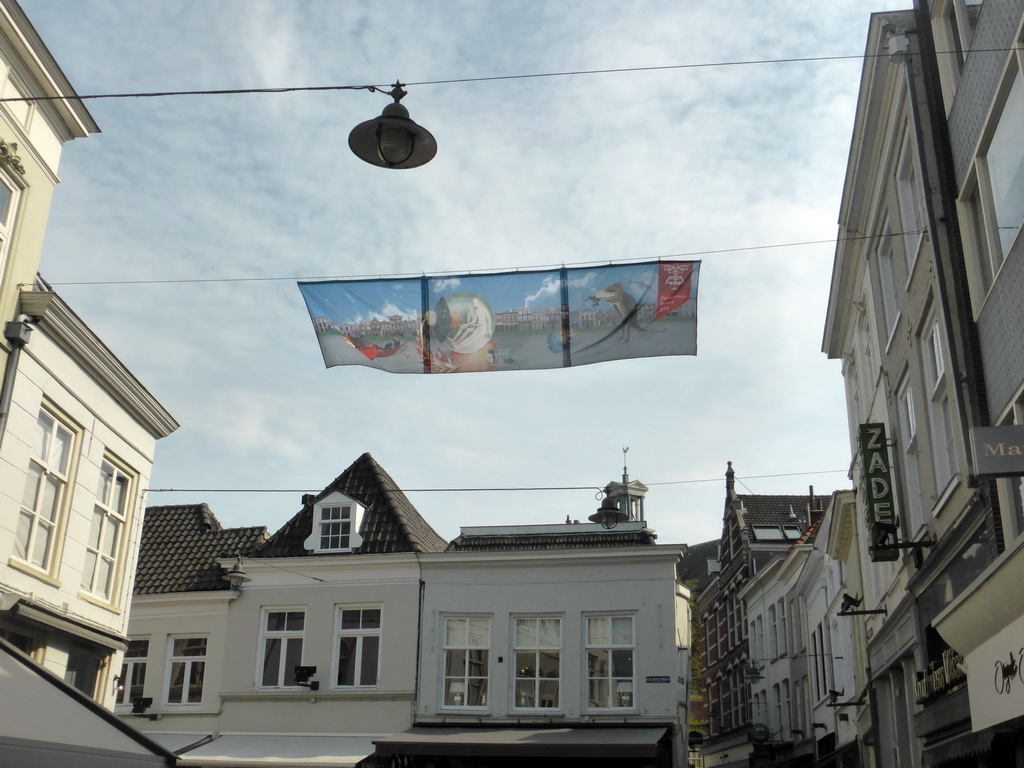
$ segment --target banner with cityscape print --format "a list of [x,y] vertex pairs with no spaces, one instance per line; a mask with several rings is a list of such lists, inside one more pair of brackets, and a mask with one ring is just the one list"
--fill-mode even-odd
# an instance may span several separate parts
[[448,373],[561,368],[628,358],[696,354],[698,261],[663,261],[632,264],[534,271],[299,283],[327,366],[363,365],[394,373]]

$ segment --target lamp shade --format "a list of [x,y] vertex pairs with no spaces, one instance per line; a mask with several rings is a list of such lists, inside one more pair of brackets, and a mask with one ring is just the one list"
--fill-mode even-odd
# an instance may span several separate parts
[[380,167],[401,169],[421,166],[433,159],[437,151],[436,141],[430,132],[412,120],[407,109],[397,101],[386,106],[380,116],[359,124],[349,134],[349,145],[354,154],[365,162]]
[[591,522],[597,523],[608,529],[612,529],[622,522],[626,522],[628,517],[611,498],[606,496],[597,511],[588,518]]

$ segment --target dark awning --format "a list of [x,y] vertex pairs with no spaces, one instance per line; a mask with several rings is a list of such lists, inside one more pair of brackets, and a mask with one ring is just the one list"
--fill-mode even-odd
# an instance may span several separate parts
[[377,754],[495,757],[499,756],[601,758],[657,757],[658,743],[666,732],[666,728],[578,728],[532,729],[519,728],[499,729],[455,728],[448,727],[434,728],[418,727],[375,741]]
[[930,747],[926,747],[922,755],[924,768],[933,768],[966,757],[977,756],[992,749],[995,733],[992,729],[976,733],[971,733],[954,737]]

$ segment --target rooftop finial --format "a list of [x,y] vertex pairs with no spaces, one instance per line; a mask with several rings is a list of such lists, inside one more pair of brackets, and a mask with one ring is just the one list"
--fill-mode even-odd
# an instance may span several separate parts
[[623,484],[628,484],[628,471],[626,461],[626,455],[629,451],[629,447],[622,447],[623,457]]

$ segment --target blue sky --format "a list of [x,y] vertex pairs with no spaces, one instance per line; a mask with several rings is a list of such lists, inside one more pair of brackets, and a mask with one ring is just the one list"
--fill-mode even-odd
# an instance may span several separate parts
[[[452,539],[461,525],[555,522],[586,518],[598,505],[594,491],[620,475],[627,445],[630,476],[648,485],[647,519],[663,543],[697,543],[719,535],[727,460],[733,461],[742,492],[801,493],[849,487],[850,446],[839,365],[820,353],[838,210],[861,66],[859,58],[745,65],[736,62],[858,56],[864,49],[870,1],[678,2],[411,0],[273,2],[224,0],[23,0],[22,6],[80,94],[407,83],[404,105],[438,139],[438,156],[422,168],[394,171],[363,164],[346,147],[350,128],[380,113],[390,99],[365,90],[88,101],[103,133],[65,145],[40,271],[183,425],[158,447],[152,487],[183,492],[151,492],[148,504],[207,501],[224,525],[282,525],[300,506],[299,492],[320,490],[363,452],[370,451],[441,534]],[[455,376],[398,376],[364,368],[325,368],[296,280],[556,267],[664,258],[701,259],[698,356],[617,361],[572,369]],[[602,74],[487,80],[521,75],[628,69]],[[578,490],[463,490],[570,487]]]

